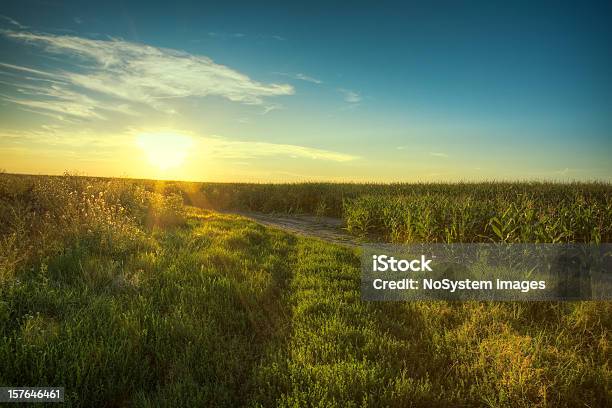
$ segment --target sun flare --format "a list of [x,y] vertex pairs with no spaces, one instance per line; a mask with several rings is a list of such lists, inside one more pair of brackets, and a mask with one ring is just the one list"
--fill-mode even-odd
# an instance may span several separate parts
[[171,133],[143,133],[138,135],[136,139],[136,143],[145,154],[150,164],[161,170],[166,170],[179,167],[183,165],[193,144],[193,139],[189,136],[183,134]]

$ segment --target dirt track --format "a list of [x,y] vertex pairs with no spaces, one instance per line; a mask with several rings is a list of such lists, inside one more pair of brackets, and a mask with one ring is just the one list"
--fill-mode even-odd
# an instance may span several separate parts
[[343,229],[344,225],[342,219],[327,217],[319,217],[304,215],[277,215],[257,213],[240,212],[235,214],[237,214],[251,219],[263,225],[280,229],[296,234],[318,238],[332,243],[350,246],[360,246],[359,240]]

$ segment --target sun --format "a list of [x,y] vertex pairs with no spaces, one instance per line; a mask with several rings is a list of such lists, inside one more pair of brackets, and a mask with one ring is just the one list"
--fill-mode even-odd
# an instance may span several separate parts
[[184,164],[186,158],[193,143],[193,139],[189,136],[183,134],[167,132],[161,133],[143,133],[136,136],[136,143],[145,154],[150,164],[161,170],[166,170],[179,167]]

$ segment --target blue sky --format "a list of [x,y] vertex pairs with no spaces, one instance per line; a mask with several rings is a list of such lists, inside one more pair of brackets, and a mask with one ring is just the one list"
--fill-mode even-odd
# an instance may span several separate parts
[[[246,2],[203,5],[199,2],[62,2],[25,0],[0,4],[0,150],[6,171],[55,174],[71,169],[93,175],[175,178],[227,181],[300,181],[307,180],[416,181],[506,179],[612,179],[612,99],[611,6],[603,2],[467,2],[349,3],[331,6],[325,2],[297,5]],[[161,151],[175,158],[162,164]]]

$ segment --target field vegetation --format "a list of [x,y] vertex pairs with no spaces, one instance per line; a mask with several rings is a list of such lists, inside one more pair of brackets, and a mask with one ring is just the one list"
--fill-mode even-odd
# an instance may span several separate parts
[[610,358],[612,314],[611,302],[425,302],[381,303],[360,301],[359,251],[270,229],[239,216],[217,212],[211,209],[314,214],[343,217],[350,231],[400,242],[467,242],[480,241],[539,242],[611,242],[611,186],[606,184],[495,183],[446,185],[384,185],[330,184],[270,185],[207,184],[86,178],[73,176],[48,177],[0,175],[0,385],[65,386],[67,406],[249,406],[426,407],[437,406],[542,407],[603,407],[612,404]]
[[199,200],[211,208],[222,210],[236,210],[275,213],[298,213],[344,218],[348,231],[361,236],[377,236],[388,242],[549,242],[612,242],[612,185],[605,183],[561,183],[539,182],[489,183],[373,184],[334,184],[316,183],[294,184],[203,184],[198,188],[203,197]]

